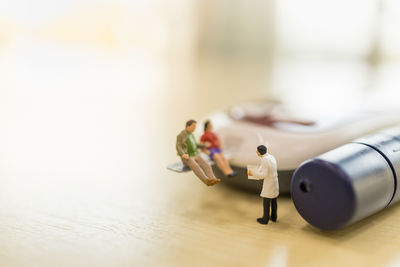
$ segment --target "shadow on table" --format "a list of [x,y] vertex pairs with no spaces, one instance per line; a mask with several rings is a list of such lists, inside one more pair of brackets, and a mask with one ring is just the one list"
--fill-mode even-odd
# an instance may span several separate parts
[[296,239],[291,243],[287,252],[287,266],[297,266],[301,265],[312,266],[353,266],[383,266],[390,265],[399,261],[398,247],[400,242],[400,236],[398,235],[400,219],[397,219],[400,209],[400,204],[386,209],[378,213],[341,230],[331,231],[326,231],[320,230],[308,224],[300,229],[298,235],[301,237]]
[[309,234],[322,236],[329,239],[334,240],[339,240],[343,241],[351,239],[370,231],[372,227],[382,225],[382,227],[387,227],[383,224],[387,223],[388,220],[395,219],[395,214],[400,212],[400,205],[394,205],[383,210],[375,214],[353,224],[343,229],[332,231],[321,230],[314,227],[308,224],[301,229]]

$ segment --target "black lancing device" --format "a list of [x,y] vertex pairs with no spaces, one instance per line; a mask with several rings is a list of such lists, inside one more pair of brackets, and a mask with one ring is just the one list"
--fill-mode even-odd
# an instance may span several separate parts
[[325,230],[333,230],[342,228],[373,214],[400,200],[400,184],[399,180],[400,172],[400,127],[394,127],[361,138],[304,162],[296,170],[291,181],[291,195],[296,208],[300,214],[307,222],[316,227]]

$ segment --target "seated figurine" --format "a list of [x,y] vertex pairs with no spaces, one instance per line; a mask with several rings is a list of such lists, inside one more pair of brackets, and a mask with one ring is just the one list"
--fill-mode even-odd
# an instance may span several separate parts
[[232,170],[229,164],[229,163],[222,152],[221,145],[220,141],[217,135],[213,132],[212,131],[212,124],[210,121],[206,121],[204,125],[204,132],[200,140],[202,144],[204,144],[207,149],[210,159],[214,161],[222,172],[228,177],[232,177],[237,175],[237,173]]

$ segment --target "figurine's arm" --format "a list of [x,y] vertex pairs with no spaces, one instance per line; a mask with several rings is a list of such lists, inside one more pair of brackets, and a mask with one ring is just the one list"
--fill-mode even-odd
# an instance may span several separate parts
[[176,149],[179,156],[181,157],[186,154],[186,152],[183,147],[183,141],[181,136],[179,134],[177,137],[176,145]]
[[201,143],[199,143],[198,142],[197,147],[201,149],[205,149],[206,147],[206,145]]
[[263,179],[268,176],[268,166],[266,166],[266,164],[261,163],[257,169],[256,169],[254,174],[253,175],[258,178],[261,179]]
[[222,144],[219,137],[216,135],[216,140],[220,149],[222,150],[223,149]]
[[200,139],[200,145],[203,145],[205,149],[206,148],[207,148],[211,146],[211,144],[207,139],[206,135],[203,134]]

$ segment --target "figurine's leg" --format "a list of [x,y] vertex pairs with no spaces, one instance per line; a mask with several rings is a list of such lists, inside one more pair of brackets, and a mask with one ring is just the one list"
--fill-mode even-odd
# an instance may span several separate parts
[[222,159],[226,169],[227,169],[228,174],[233,173],[233,170],[231,168],[229,163],[223,154],[223,153],[218,154],[220,155]]
[[221,154],[217,153],[216,152],[213,156],[213,158],[217,165],[220,170],[222,170],[222,172],[226,175],[230,174],[232,171],[227,168],[223,158],[222,159]]
[[273,222],[276,222],[277,220],[277,198],[275,198],[271,200],[271,217],[270,217]]
[[198,156],[194,157],[195,160],[204,172],[209,179],[215,179],[220,180],[216,178],[212,170],[212,169],[208,163],[202,159],[200,155],[196,155]]
[[182,162],[191,169],[200,180],[207,185],[208,185],[208,178],[202,169],[193,158],[186,159],[182,158]]
[[270,199],[268,198],[263,198],[263,213],[264,213],[262,218],[258,218],[257,221],[261,224],[268,224],[269,220],[270,203]]

